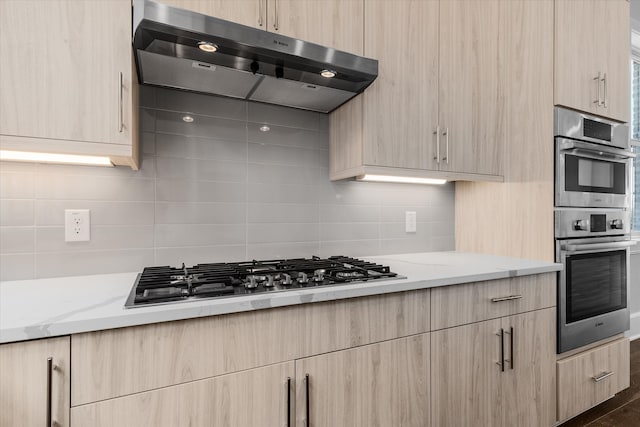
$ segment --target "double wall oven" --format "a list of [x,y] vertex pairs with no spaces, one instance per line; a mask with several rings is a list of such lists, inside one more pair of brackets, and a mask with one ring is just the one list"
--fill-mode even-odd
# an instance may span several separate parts
[[631,160],[634,156],[629,147],[628,125],[591,116],[558,107],[555,111],[555,216],[556,261],[563,264],[564,269],[560,274],[558,285],[558,353],[574,349],[629,330],[630,319],[628,305],[630,248],[634,243],[630,238],[630,176]]

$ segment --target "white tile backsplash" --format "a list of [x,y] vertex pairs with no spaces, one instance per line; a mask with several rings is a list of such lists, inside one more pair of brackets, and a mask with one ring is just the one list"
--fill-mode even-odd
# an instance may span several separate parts
[[[441,187],[344,181],[335,183],[329,181],[328,115],[166,89],[141,87],[140,120],[143,160],[141,170],[13,163],[0,163],[0,280],[136,271],[148,266],[298,257],[341,255],[358,256],[454,249],[454,187],[451,183]],[[64,242],[64,209],[91,209],[91,242]],[[406,210],[417,212],[418,233],[404,233],[404,219]],[[190,125],[181,119],[187,113],[196,119]],[[270,132],[258,131],[263,124],[269,124]]]

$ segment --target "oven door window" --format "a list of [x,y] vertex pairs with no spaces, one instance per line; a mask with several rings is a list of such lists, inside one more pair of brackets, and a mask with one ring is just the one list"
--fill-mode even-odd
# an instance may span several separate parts
[[566,154],[565,157],[565,190],[582,192],[599,193],[625,194],[626,188],[626,163],[602,160],[597,160],[584,157]]
[[567,256],[566,261],[567,323],[572,323],[584,319],[625,308],[627,307],[626,264],[627,257],[625,249],[620,251],[600,252]]

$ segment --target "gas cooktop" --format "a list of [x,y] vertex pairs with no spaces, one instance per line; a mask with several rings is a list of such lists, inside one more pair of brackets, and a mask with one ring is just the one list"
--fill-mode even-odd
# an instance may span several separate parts
[[189,268],[183,264],[180,268],[165,266],[144,268],[137,278],[125,304],[126,308],[190,301],[207,298],[221,298],[270,292],[284,292],[288,290],[341,285],[353,283],[406,278],[390,271],[389,267],[349,257],[337,256],[323,258],[315,257],[306,258],[228,263],[199,264]]

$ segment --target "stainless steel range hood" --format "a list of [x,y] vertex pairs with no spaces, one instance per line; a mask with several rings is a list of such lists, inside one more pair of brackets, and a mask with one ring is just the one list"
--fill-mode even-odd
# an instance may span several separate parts
[[[133,15],[134,47],[139,83],[174,88],[287,106],[326,113],[330,112],[361,92],[377,78],[378,61],[212,17],[146,0],[135,0]],[[329,79],[320,74],[324,71],[334,72],[335,76]]]

